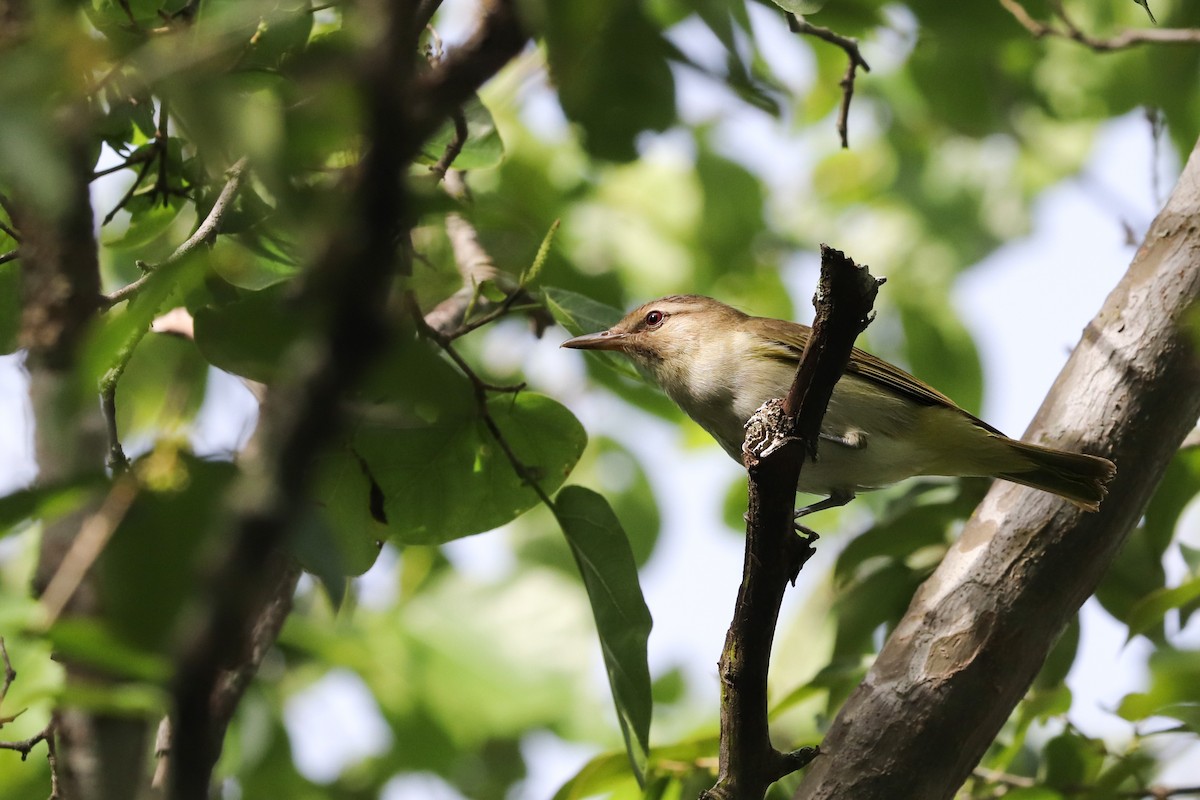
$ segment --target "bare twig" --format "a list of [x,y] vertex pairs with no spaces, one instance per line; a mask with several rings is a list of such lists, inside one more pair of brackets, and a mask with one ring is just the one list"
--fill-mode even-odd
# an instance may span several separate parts
[[[2,687],[0,687],[0,705],[1,707],[11,685],[18,675],[13,668],[10,659],[3,636],[0,636],[0,657],[2,657],[4,670],[4,678]],[[4,724],[1,720],[0,724]]]
[[464,147],[469,133],[465,117],[461,108],[454,110],[452,117],[454,128],[454,135],[446,147],[442,155],[437,162],[429,167],[430,171],[436,175],[439,181],[445,178],[447,172]]
[[1097,52],[1112,52],[1146,44],[1178,45],[1183,44],[1200,44],[1200,29],[1181,28],[1126,29],[1109,38],[1094,37],[1086,33],[1073,23],[1060,2],[1053,2],[1055,13],[1061,22],[1061,26],[1042,22],[1034,18],[1018,0],[999,0],[1000,5],[1006,10],[1035,38],[1056,37],[1077,42]]
[[93,172],[91,178],[94,180],[116,172],[122,170],[126,169],[153,159],[158,151],[153,147],[138,148],[130,157],[120,164],[107,168]]
[[[793,529],[792,504],[805,455],[814,451],[822,420],[834,388],[848,362],[855,338],[867,325],[879,282],[839,251],[823,245],[821,279],[812,334],[802,354],[794,381],[786,399],[770,401],[750,419],[743,454],[749,475],[749,500],[743,578],[719,665],[722,683],[719,773],[716,785],[701,796],[707,800],[760,800],[772,782],[805,766],[818,754],[817,748],[807,747],[785,754],[772,747],[768,732],[767,679],[771,647],[783,594],[812,552],[812,540],[801,539]],[[768,442],[786,442],[781,446],[765,446]]]
[[15,249],[6,253],[0,254],[0,265],[18,259],[20,256],[20,249]]
[[52,719],[43,729],[33,736],[23,740],[15,741],[0,741],[0,750],[9,750],[21,753],[22,760],[26,759],[32,750],[38,743],[45,741],[50,745],[54,732],[55,724]]
[[243,157],[227,170],[227,181],[208,215],[187,240],[183,243],[163,262],[156,266],[147,268],[147,273],[140,278],[108,295],[102,295],[100,301],[102,307],[107,309],[136,295],[148,281],[155,270],[178,261],[211,239],[219,230],[223,217],[230,209],[244,177],[247,159]]
[[116,476],[125,472],[129,469],[129,462],[120,442],[117,425],[115,396],[117,388],[117,379],[105,381],[102,387],[101,396],[101,408],[105,421],[109,444],[109,451],[106,461],[106,465]]
[[843,94],[836,125],[843,148],[848,148],[848,117],[850,105],[854,92],[857,69],[861,67],[864,71],[870,72],[870,67],[861,54],[857,39],[841,35],[827,28],[813,25],[797,15],[789,12],[786,15],[790,30],[796,33],[813,36],[841,48],[848,56],[848,65],[840,84]]
[[153,163],[155,157],[161,156],[156,147],[149,150],[153,155],[143,162],[136,179],[129,188],[104,218],[101,224],[105,225],[109,224],[119,211],[125,207],[132,198],[142,181],[148,173]]
[[22,239],[16,230],[8,224],[0,220],[0,231],[7,235],[15,241],[19,243]]

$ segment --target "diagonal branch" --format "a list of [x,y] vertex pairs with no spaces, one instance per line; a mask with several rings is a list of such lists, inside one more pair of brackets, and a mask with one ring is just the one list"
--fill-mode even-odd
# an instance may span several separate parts
[[244,156],[226,171],[227,180],[212,208],[207,216],[188,239],[180,245],[165,261],[158,265],[145,267],[145,275],[108,295],[101,295],[100,301],[102,308],[106,309],[135,296],[146,284],[155,270],[177,262],[193,252],[202,245],[211,241],[219,230],[223,219],[230,209],[244,179],[247,164],[247,160]]
[[749,420],[743,453],[749,474],[749,501],[743,577],[719,666],[722,686],[718,783],[701,797],[707,800],[759,800],[774,781],[807,765],[818,753],[809,746],[787,754],[777,751],[770,742],[767,715],[767,676],[771,649],[780,606],[787,583],[792,582],[811,553],[812,540],[801,539],[793,530],[792,504],[806,452],[814,452],[820,426],[834,388],[848,362],[855,338],[866,326],[880,282],[840,252],[823,245],[820,289],[816,299],[817,312],[811,337],[803,352],[790,393],[783,401],[769,401]]
[[1200,415],[1200,368],[1187,322],[1200,298],[1200,229],[1200,148],[1197,144],[1166,206],[1154,222],[1127,273],[1086,329],[1025,437],[1109,457],[1119,466],[1100,512],[1088,514],[1050,495],[1000,481],[993,487],[937,570],[920,589],[866,677],[843,706],[822,744],[834,755],[813,766],[796,794],[797,800],[913,798],[944,800],[955,795],[1026,691],[1064,627],[1095,588],[1147,504],[1175,452]]

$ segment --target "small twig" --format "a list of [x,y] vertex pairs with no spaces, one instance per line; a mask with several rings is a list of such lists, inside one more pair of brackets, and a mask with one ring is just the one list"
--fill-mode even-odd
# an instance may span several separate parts
[[[16,741],[0,741],[0,750],[9,750],[21,753],[22,762],[26,759],[34,747],[42,741],[46,741],[53,754],[53,747],[51,743],[56,723],[52,720],[40,731],[28,739]],[[56,790],[52,783],[52,790]],[[54,770],[52,768],[52,777]]]
[[137,149],[130,157],[120,164],[101,170],[94,171],[90,179],[94,180],[116,172],[121,170],[126,169],[153,159],[157,152],[155,148],[151,147]]
[[836,125],[842,147],[848,149],[848,114],[854,91],[857,70],[860,66],[865,72],[870,72],[870,67],[860,53],[858,39],[844,36],[824,27],[813,25],[794,13],[788,12],[786,15],[790,31],[804,35],[810,35],[839,47],[845,52],[848,58],[847,69],[840,83],[843,94]]
[[1055,12],[1062,23],[1062,27],[1042,22],[1034,18],[1018,0],[999,0],[1000,5],[1006,10],[1035,38],[1055,37],[1075,41],[1097,52],[1112,52],[1146,44],[1200,44],[1200,29],[1180,28],[1126,29],[1107,39],[1091,36],[1076,26],[1067,15],[1061,3],[1055,3]]
[[156,266],[147,268],[146,274],[129,284],[108,295],[101,295],[100,305],[105,309],[109,308],[136,295],[150,278],[155,270],[176,262],[210,240],[218,231],[223,217],[231,207],[243,179],[248,159],[243,157],[227,170],[227,181],[206,218],[189,238],[183,243],[163,262]]
[[0,636],[0,657],[2,657],[4,670],[4,676],[3,685],[0,689],[0,705],[1,707],[11,685],[18,675],[13,668],[10,659],[3,636]]
[[19,249],[15,249],[0,255],[0,265],[15,260],[20,257],[20,253]]
[[437,162],[429,167],[430,172],[434,173],[439,181],[445,178],[447,172],[464,147],[469,134],[465,116],[461,108],[457,108],[452,114],[454,129],[454,136],[447,144],[443,153]]
[[490,384],[482,380],[470,365],[455,349],[450,338],[430,326],[420,312],[414,297],[410,293],[405,296],[413,318],[417,323],[418,332],[439,346],[451,359],[472,384],[480,417],[503,452],[517,475],[523,483],[529,486],[547,507],[553,509],[553,502],[547,493],[541,488],[536,475],[517,455],[493,418],[487,404],[488,391],[514,393],[522,390],[525,384],[503,387]]
[[[154,157],[148,159],[143,163],[135,180],[113,208],[106,215],[102,222],[102,226],[109,224],[119,211],[127,205],[144,179],[153,163]],[[157,156],[157,147],[152,150]]]
[[19,243],[21,241],[21,237],[15,229],[8,224],[0,220],[0,231],[7,235],[15,241]]
[[169,158],[168,138],[167,134],[168,126],[168,102],[164,97],[160,102],[159,117],[154,136],[155,147],[158,152],[158,174],[154,188],[154,193],[161,196],[161,200],[164,207],[168,205],[170,196],[173,192],[169,184],[168,166]]
[[114,476],[119,475],[127,471],[129,467],[129,461],[123,450],[119,437],[116,416],[116,406],[115,399],[117,384],[117,380],[105,381],[101,394],[102,414],[105,420],[109,444],[109,452],[105,465],[112,470]]

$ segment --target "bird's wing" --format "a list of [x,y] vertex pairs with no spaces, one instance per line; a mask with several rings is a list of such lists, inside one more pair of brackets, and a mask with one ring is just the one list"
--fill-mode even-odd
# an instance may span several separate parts
[[[876,383],[885,388],[903,395],[922,405],[940,405],[959,411],[981,427],[993,433],[1000,433],[996,429],[962,409],[950,398],[898,367],[858,348],[853,348],[849,364],[846,371]],[[756,318],[756,329],[785,348],[790,353],[789,358],[797,362],[811,332],[809,327],[796,323],[766,318]]]

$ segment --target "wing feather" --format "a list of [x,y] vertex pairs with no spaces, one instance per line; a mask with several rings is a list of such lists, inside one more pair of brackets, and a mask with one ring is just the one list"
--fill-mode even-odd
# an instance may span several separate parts
[[[995,434],[1002,435],[998,430],[960,408],[953,400],[900,368],[858,348],[853,348],[847,371],[889,390],[901,394],[922,405],[939,405],[961,412],[980,427]],[[754,317],[749,320],[754,330],[783,348],[772,354],[797,362],[811,332],[808,326],[777,319]]]

